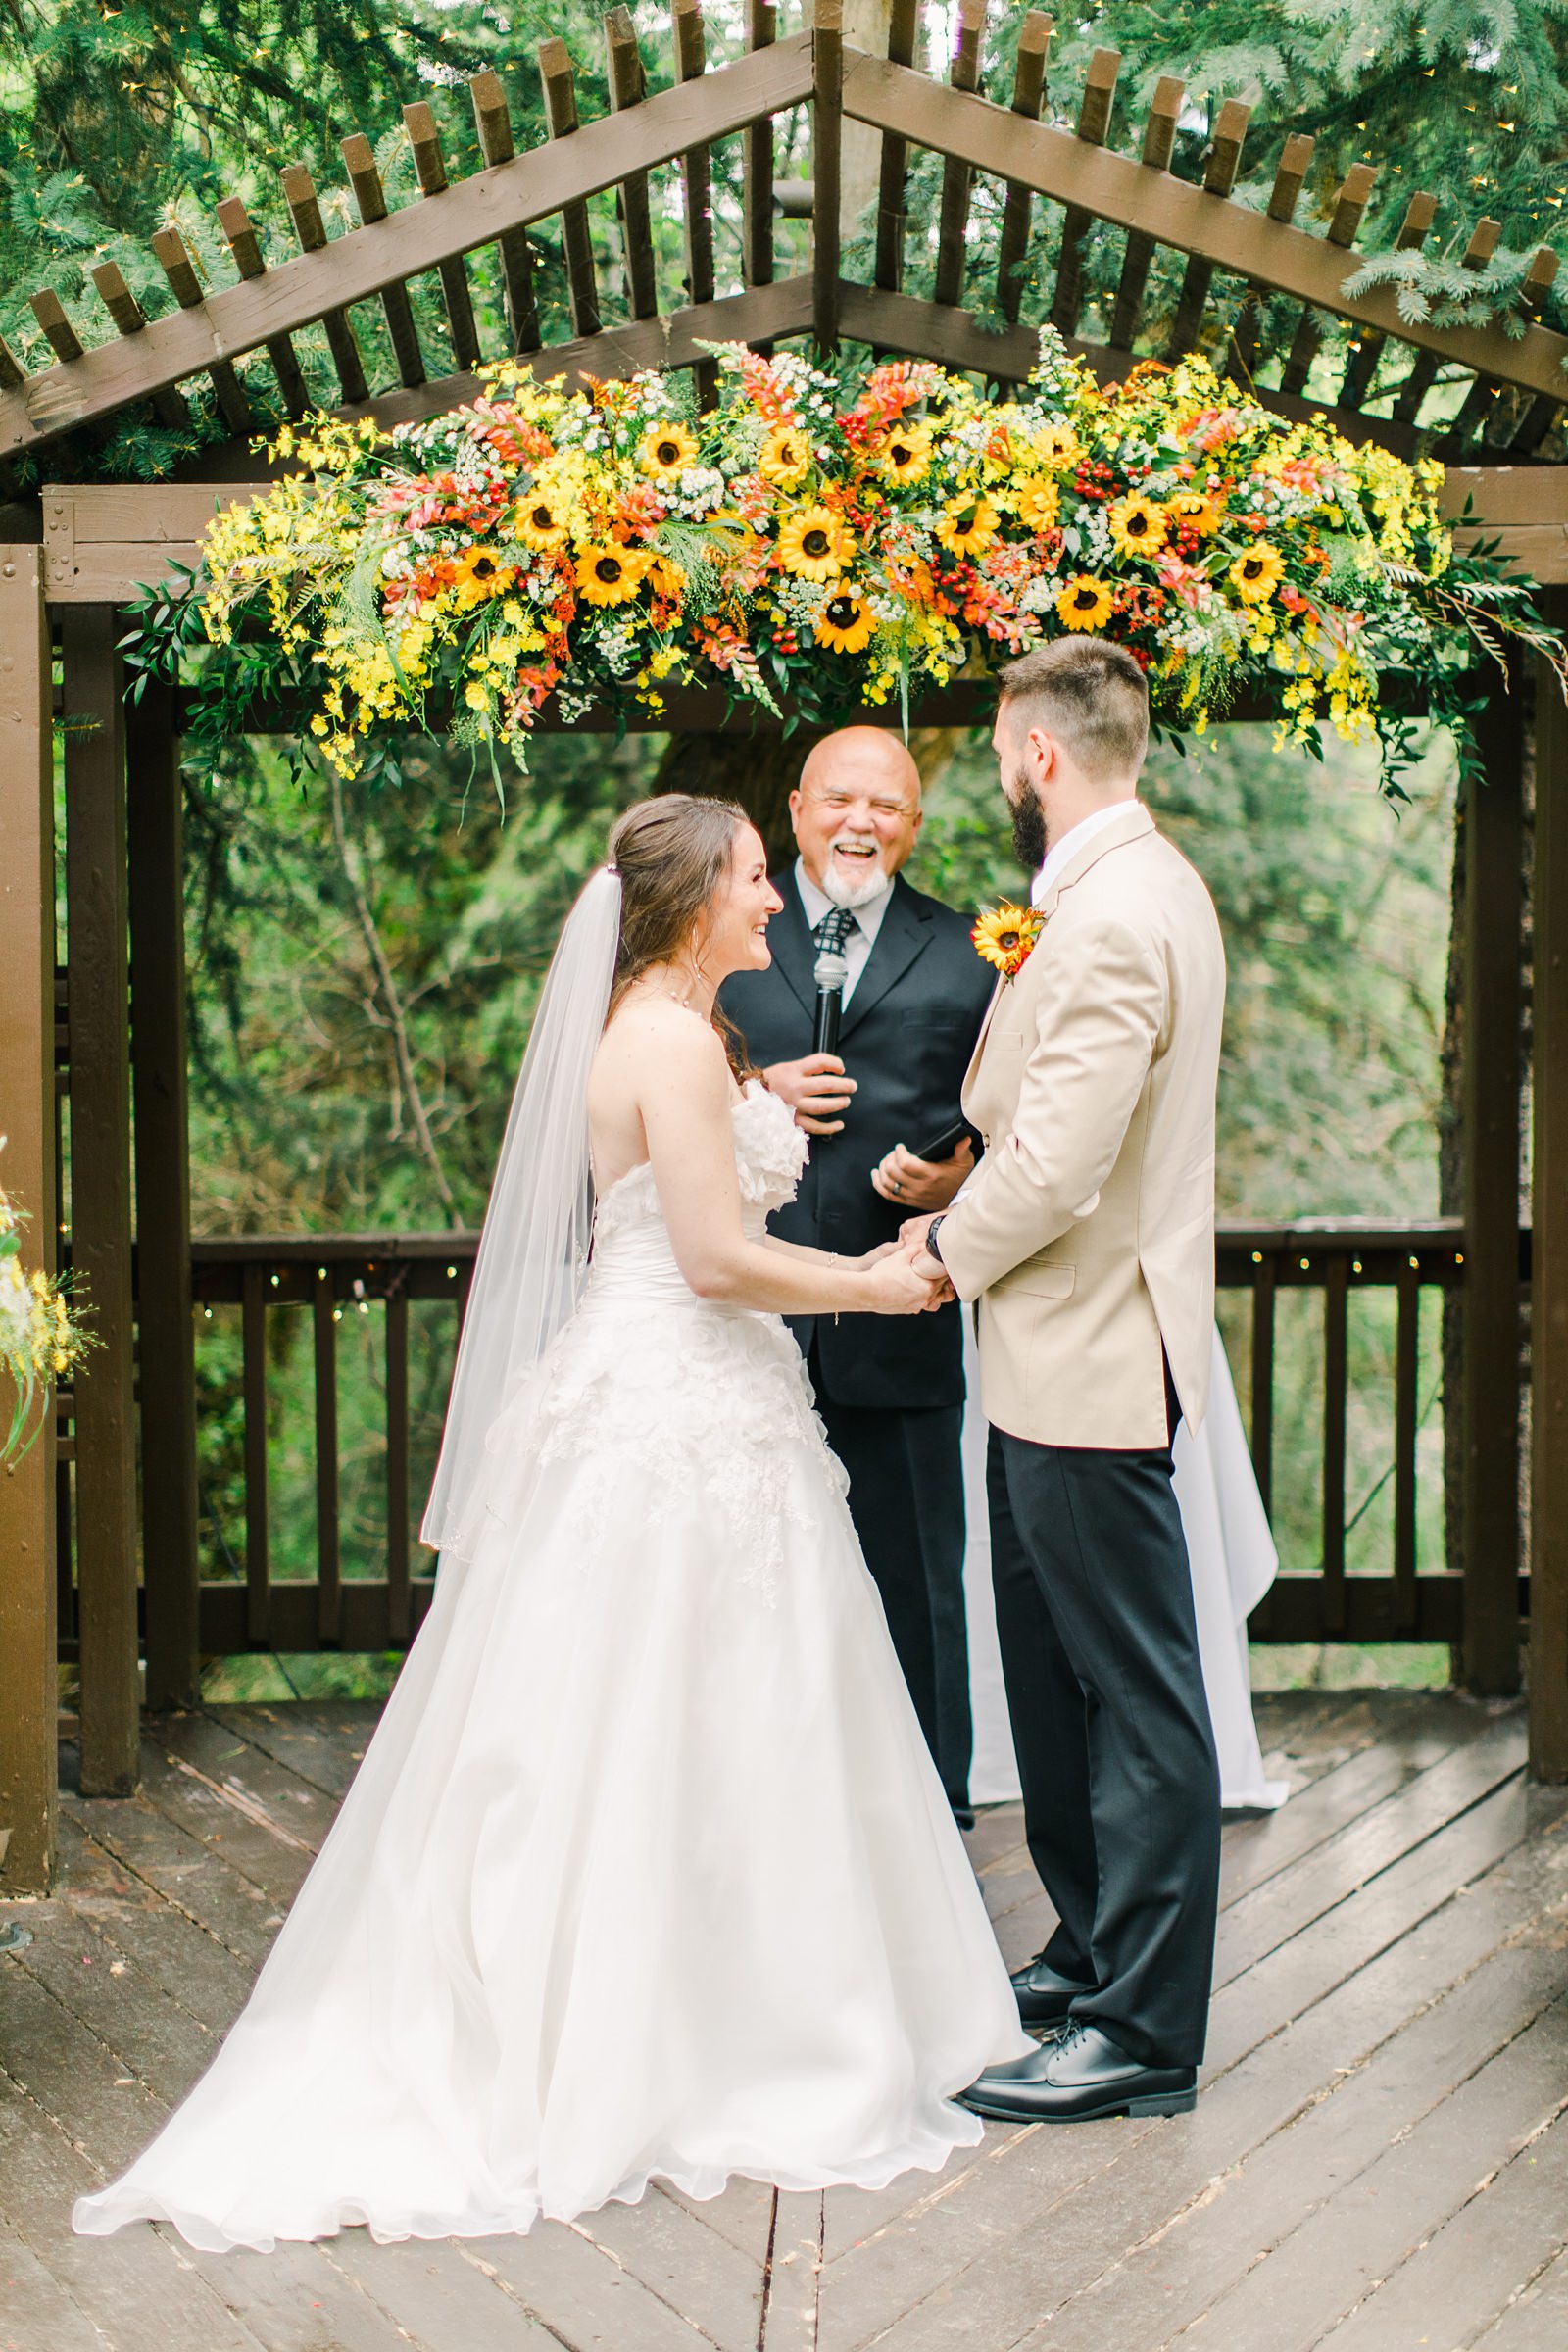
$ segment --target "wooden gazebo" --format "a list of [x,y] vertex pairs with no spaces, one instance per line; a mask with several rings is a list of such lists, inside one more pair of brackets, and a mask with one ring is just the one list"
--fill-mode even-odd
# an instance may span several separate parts
[[[1407,323],[1386,288],[1352,300],[1344,289],[1374,174],[1357,164],[1315,231],[1296,225],[1312,142],[1287,141],[1265,211],[1234,200],[1249,110],[1222,107],[1199,183],[1172,174],[1183,85],[1160,82],[1135,157],[1106,146],[1118,59],[1096,53],[1070,128],[1047,121],[1047,19],[1025,19],[1010,109],[979,94],[984,0],[964,0],[947,81],[916,69],[917,0],[896,0],[886,57],[845,42],[842,0],[816,0],[813,28],[778,39],[768,0],[748,0],[746,53],[709,69],[699,0],[673,0],[673,83],[650,96],[627,10],[607,17],[611,115],[580,122],[564,45],[541,48],[548,143],[515,154],[501,81],[485,74],[471,87],[483,169],[451,180],[428,106],[404,110],[422,194],[389,212],[368,140],[342,142],[361,226],[329,239],[309,171],[281,175],[300,251],[272,266],[240,201],[219,207],[234,281],[206,291],[176,231],[154,239],[172,306],[149,318],[112,265],[93,272],[111,332],[89,349],[54,294],[32,298],[54,364],[32,373],[0,342],[0,458],[13,503],[0,510],[0,1114],[7,1184],[36,1212],[35,1243],[54,1247],[62,1102],[70,1118],[70,1257],[89,1285],[99,1345],[80,1369],[62,1441],[54,1426],[0,1487],[0,1882],[17,1890],[46,1886],[54,1863],[57,1670],[63,1598],[80,1651],[83,1788],[127,1792],[136,1777],[140,1655],[152,1705],[188,1702],[203,1651],[257,1645],[366,1647],[408,1639],[426,1589],[410,1565],[407,1446],[407,1298],[462,1295],[460,1244],[365,1236],[192,1247],[188,1216],[177,690],[123,704],[118,609],[171,558],[188,563],[215,503],[247,495],[256,399],[298,416],[311,399],[295,337],[323,328],[342,413],[391,422],[435,415],[474,396],[482,352],[466,257],[496,248],[510,347],[552,374],[614,376],[649,365],[708,371],[708,341],[854,343],[934,359],[1004,385],[1028,374],[1038,342],[1023,284],[1054,257],[1048,317],[1106,381],[1140,357],[1204,349],[1287,416],[1324,413],[1347,437],[1445,459],[1455,514],[1466,499],[1562,620],[1568,584],[1568,476],[1548,455],[1568,393],[1568,340],[1534,321],[1520,333]],[[1533,1444],[1528,1558],[1532,1755],[1539,1776],[1568,1779],[1568,714],[1549,680],[1534,697],[1492,672],[1482,734],[1487,782],[1466,792],[1468,945],[1464,1014],[1465,1208],[1457,1226],[1227,1235],[1221,1277],[1252,1293],[1252,1441],[1267,1491],[1273,1299],[1290,1283],[1323,1291],[1328,1373],[1323,1573],[1274,1596],[1276,1637],[1451,1640],[1471,1690],[1501,1694],[1519,1684],[1522,1541],[1518,1375],[1528,1284]],[[385,1581],[342,1580],[336,1548],[333,1304],[354,1289],[386,1304],[390,1530]],[[1398,1296],[1395,1553],[1389,1576],[1347,1578],[1345,1566],[1345,1315],[1349,1289],[1367,1282]],[[199,1298],[237,1300],[244,1318],[249,1473],[245,1582],[204,1586],[197,1577],[192,1304]],[[317,1342],[318,1580],[272,1588],[267,1571],[264,1319],[272,1298],[313,1301]],[[1463,1573],[1420,1567],[1414,1538],[1415,1318],[1422,1289],[1458,1289],[1465,1308]],[[123,486],[89,479],[94,434],[127,409],[179,419],[191,395],[213,402],[229,434],[172,481]],[[1519,1219],[1525,774],[1534,762],[1533,1222]],[[650,173],[679,176],[685,299],[661,311],[650,212]],[[571,338],[542,344],[530,229],[559,217]],[[737,141],[739,283],[721,282],[713,227],[714,150]],[[1084,339],[1086,239],[1103,222],[1123,251],[1101,340]],[[972,283],[967,234],[976,180],[993,183],[1001,213],[998,284]],[[54,739],[65,717],[67,959],[59,963],[54,888]],[[911,226],[905,189],[917,151],[941,158],[938,219]],[[775,179],[789,118],[809,117],[810,185]],[[619,228],[614,317],[589,206],[612,195]],[[871,267],[847,275],[841,256],[861,186],[873,216]],[[780,274],[776,220],[809,212],[809,266]],[[362,323],[374,307],[398,380],[370,382]],[[664,726],[722,726],[721,707],[673,697]],[[430,271],[440,280],[439,349],[409,286]],[[1150,302],[1166,254],[1184,258],[1175,307]],[[1351,327],[1348,360],[1326,380],[1326,320]],[[1419,245],[1436,208],[1416,194],[1400,241]],[[1288,337],[1264,347],[1275,296],[1291,305]],[[42,493],[18,489],[17,461],[40,459]],[[1541,253],[1528,291],[1544,300],[1557,257]],[[1484,261],[1497,229],[1480,220],[1469,251]],[[59,1508],[75,1521],[61,1575]]]

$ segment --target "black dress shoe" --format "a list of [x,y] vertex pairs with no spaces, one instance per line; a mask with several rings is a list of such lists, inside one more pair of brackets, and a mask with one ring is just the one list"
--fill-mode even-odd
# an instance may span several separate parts
[[972,1806],[952,1801],[952,1809],[956,1825],[963,1832],[973,1831],[975,1825],[975,1812]]
[[1022,2024],[1030,2028],[1063,2028],[1068,2023],[1071,2002],[1094,1988],[1065,1976],[1049,1965],[1043,1957],[1038,1957],[1010,1977]]
[[1147,2066],[1136,2060],[1096,2026],[1077,2025],[1059,2039],[1048,2041],[1029,2057],[987,2070],[958,2101],[980,2115],[1011,2121],[1056,2123],[1099,2120],[1115,2116],[1165,2116],[1190,2112],[1196,2107],[1196,2069]]

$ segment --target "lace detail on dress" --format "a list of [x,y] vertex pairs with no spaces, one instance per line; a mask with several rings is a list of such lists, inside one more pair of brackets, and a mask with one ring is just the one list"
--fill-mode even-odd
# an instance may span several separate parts
[[[497,1467],[485,1502],[490,1516],[515,1525],[535,1479],[557,1463],[574,1464],[568,1503],[574,1533],[585,1545],[605,1541],[617,1510],[633,1499],[639,1524],[659,1526],[689,1512],[693,1495],[702,1494],[727,1572],[772,1603],[790,1528],[810,1528],[825,1485],[843,1501],[848,1477],[827,1446],[800,1351],[779,1316],[698,1298],[679,1275],[648,1165],[631,1170],[603,1196],[596,1220],[593,1267],[582,1304],[514,1399],[500,1414],[487,1442]],[[748,1230],[760,1237],[766,1214],[792,1197],[809,1150],[786,1104],[753,1080],[733,1111],[737,1167]]]

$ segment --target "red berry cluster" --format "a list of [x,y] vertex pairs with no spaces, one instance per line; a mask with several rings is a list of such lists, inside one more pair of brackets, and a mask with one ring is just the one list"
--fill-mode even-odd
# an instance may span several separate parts
[[1102,460],[1085,459],[1075,470],[1074,481],[1080,496],[1091,501],[1107,501],[1115,494],[1116,476],[1109,465]]

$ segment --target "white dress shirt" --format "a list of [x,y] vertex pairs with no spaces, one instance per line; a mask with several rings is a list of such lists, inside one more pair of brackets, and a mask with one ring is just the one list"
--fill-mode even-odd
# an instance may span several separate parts
[[[843,1004],[847,1006],[870,955],[891,899],[894,878],[887,877],[883,889],[872,900],[851,910],[854,920],[842,950],[849,969],[843,995]],[[808,875],[801,858],[796,858],[795,877],[808,925],[811,932],[835,905]]]
[[1082,819],[1052,845],[1031,888],[1031,904],[1039,907],[1070,859],[1102,830],[1120,817],[1132,803],[1127,799],[1106,805]]

